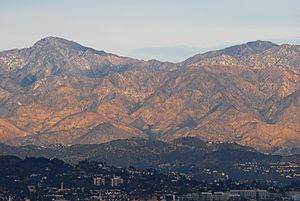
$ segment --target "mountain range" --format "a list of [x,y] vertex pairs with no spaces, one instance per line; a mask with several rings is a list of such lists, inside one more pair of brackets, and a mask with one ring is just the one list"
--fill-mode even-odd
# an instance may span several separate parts
[[86,47],[69,40],[56,37],[48,37],[38,41],[31,47],[0,52],[0,142],[12,145],[36,145],[43,146],[51,144],[97,144],[119,139],[138,138],[145,138],[169,141],[183,137],[196,137],[206,141],[225,142],[232,142],[252,147],[260,151],[275,154],[279,153],[290,154],[292,149],[300,146],[300,45],[279,45],[266,41],[255,41],[197,55],[179,63],[162,62],[155,60],[144,61],[120,56]]

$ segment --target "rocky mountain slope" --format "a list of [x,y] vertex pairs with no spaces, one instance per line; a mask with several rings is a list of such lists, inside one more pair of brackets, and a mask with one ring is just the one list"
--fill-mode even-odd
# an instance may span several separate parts
[[71,41],[55,37],[47,37],[28,48],[0,52],[0,141],[8,144],[19,145],[31,144],[40,145],[55,144],[100,143],[118,139],[136,137],[158,139],[169,141],[179,137],[193,136],[210,141],[226,141],[251,146],[261,151],[273,153],[289,153],[290,149],[300,146],[300,45],[279,45],[264,41],[256,41],[194,56],[183,62],[175,64],[153,60],[143,61],[119,56],[85,47]]

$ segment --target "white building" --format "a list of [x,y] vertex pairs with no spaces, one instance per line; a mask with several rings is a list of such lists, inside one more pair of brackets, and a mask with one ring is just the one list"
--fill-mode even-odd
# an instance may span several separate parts
[[112,178],[111,179],[111,185],[112,187],[116,187],[124,183],[124,181],[120,176],[116,176]]
[[97,186],[104,186],[105,184],[105,179],[101,177],[94,177],[93,180],[93,184]]
[[232,194],[237,194],[241,196],[239,197],[246,199],[263,200],[268,199],[269,195],[269,194],[266,190],[262,190],[257,189],[253,190],[230,190],[231,195]]

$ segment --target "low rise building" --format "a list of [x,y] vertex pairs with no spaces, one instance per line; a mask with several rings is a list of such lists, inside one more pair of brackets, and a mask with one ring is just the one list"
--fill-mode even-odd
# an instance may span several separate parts
[[111,178],[111,186],[113,187],[117,187],[124,183],[124,180],[119,176],[113,176],[115,177]]
[[101,177],[94,177],[93,180],[93,184],[97,186],[104,186],[105,184],[105,179]]
[[269,193],[265,190],[256,189],[252,190],[230,190],[231,195],[232,194],[236,194],[240,195],[241,198],[246,199],[250,199],[259,200],[257,201],[262,200],[267,200],[269,197]]

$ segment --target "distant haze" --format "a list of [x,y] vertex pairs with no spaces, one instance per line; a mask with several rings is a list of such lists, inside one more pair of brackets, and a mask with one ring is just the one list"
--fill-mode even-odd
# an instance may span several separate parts
[[300,43],[300,0],[228,0],[224,1],[210,0],[153,0],[149,1],[143,0],[87,0],[83,1],[75,0],[10,0],[0,2],[0,22],[1,26],[0,39],[0,50],[29,46],[41,38],[48,36],[58,36],[73,40],[87,46],[125,56],[136,57],[142,59],[156,59],[176,62],[203,51],[254,40],[269,40],[279,43]]

